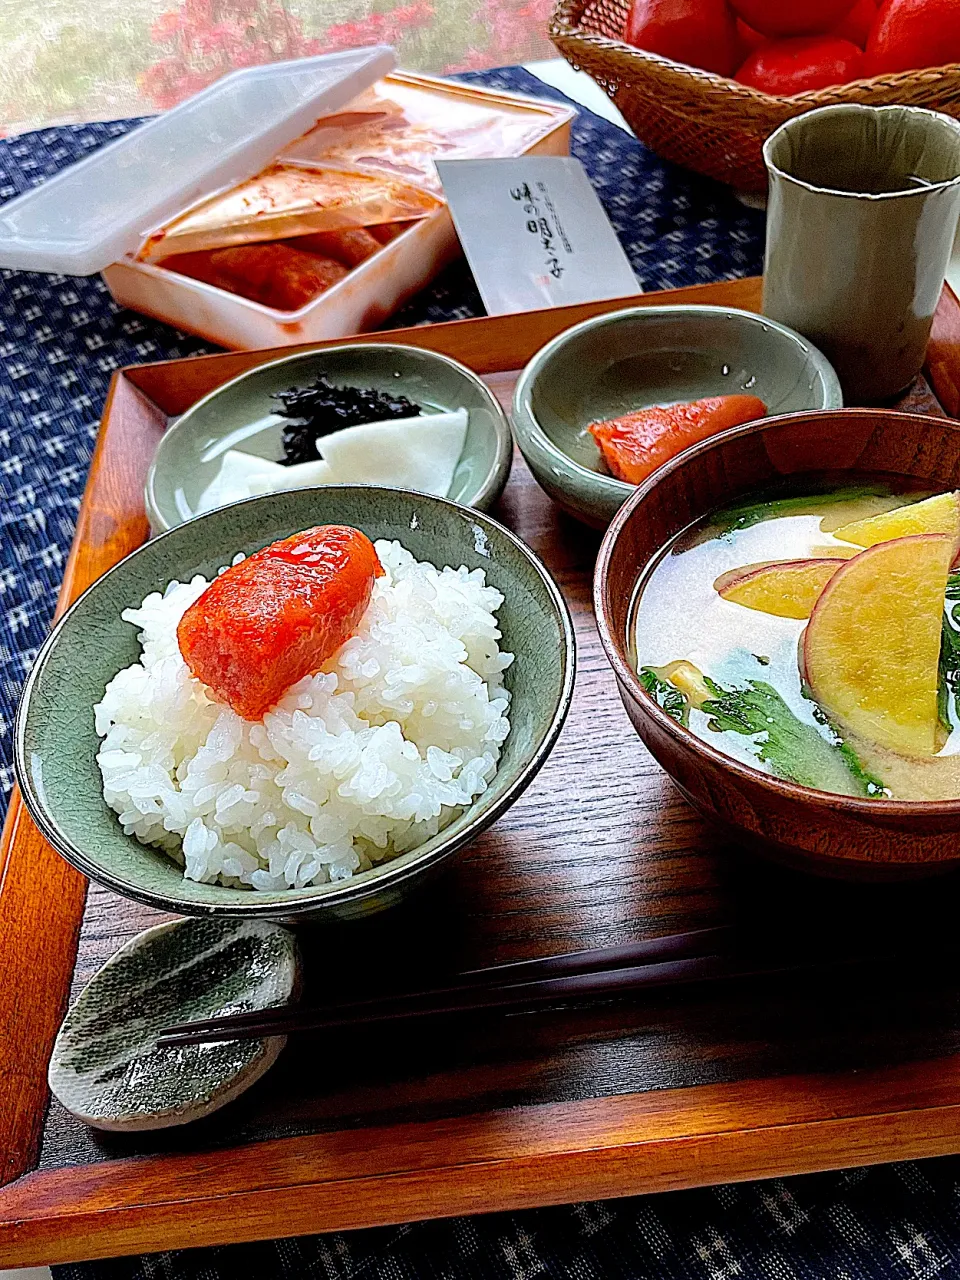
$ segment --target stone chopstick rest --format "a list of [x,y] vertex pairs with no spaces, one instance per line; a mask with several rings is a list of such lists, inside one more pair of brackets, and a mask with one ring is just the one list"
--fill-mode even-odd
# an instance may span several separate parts
[[249,1088],[274,1064],[287,1039],[283,1037],[157,1048],[158,1032],[173,1023],[282,1005],[295,1001],[299,993],[300,967],[295,938],[289,930],[268,922],[195,918],[164,923],[134,937],[89,981],[68,1013],[55,1042],[48,1073],[51,1091],[67,1110],[90,1127],[115,1131],[142,1131],[185,1124],[217,1110]]

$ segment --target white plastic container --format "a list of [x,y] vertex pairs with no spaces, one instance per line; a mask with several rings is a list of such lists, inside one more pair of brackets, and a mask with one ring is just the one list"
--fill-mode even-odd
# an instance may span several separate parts
[[344,105],[394,67],[393,51],[387,45],[246,69],[227,75],[177,107],[153,119],[0,208],[0,267],[76,275],[91,275],[127,254],[135,254],[149,233],[205,194],[238,183],[256,174],[290,141],[311,128],[318,117]]
[[[246,349],[335,338],[376,328],[459,252],[457,239],[447,208],[438,208],[349,272],[345,278],[296,311],[283,312],[136,258],[145,240],[197,200],[252,177],[309,130],[319,118],[336,111],[390,72],[393,51],[382,46],[238,71],[0,209],[0,266],[88,275],[99,269],[117,302],[228,347]],[[562,105],[398,72],[385,77],[386,84],[456,102],[479,102],[523,123],[520,153],[567,154],[573,110]]]

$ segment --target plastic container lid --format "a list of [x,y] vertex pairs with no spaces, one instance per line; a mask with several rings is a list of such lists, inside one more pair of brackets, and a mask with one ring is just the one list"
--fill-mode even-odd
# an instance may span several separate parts
[[318,117],[338,109],[395,67],[392,48],[382,45],[240,70],[227,75],[173,109],[146,123],[0,208],[0,267],[78,275],[93,274],[138,249],[147,234],[201,197],[256,175],[281,149],[312,127]]

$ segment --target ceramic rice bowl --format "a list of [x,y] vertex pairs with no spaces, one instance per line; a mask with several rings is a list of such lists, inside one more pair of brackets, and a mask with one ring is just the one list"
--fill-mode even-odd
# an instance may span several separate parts
[[[576,655],[569,612],[553,580],[532,552],[512,533],[489,518],[445,500],[406,491],[360,486],[332,486],[257,497],[192,520],[144,544],[103,576],[65,613],[44,645],[26,685],[17,716],[15,760],[18,781],[32,817],[54,848],[86,875],[137,901],[184,915],[217,915],[290,921],[321,915],[350,918],[390,906],[503,814],[535,776],[551,750],[569,708]],[[127,835],[102,796],[93,708],[116,672],[140,659],[137,629],[120,619],[121,612],[176,579],[182,582],[199,573],[210,579],[240,551],[247,553],[306,528],[327,522],[360,528],[372,539],[398,539],[417,559],[454,567],[482,568],[505,600],[497,615],[504,648],[517,656],[503,679],[511,694],[510,729],[496,773],[487,790],[452,823],[422,845],[348,879],[299,889],[260,891],[187,880],[170,856]]]

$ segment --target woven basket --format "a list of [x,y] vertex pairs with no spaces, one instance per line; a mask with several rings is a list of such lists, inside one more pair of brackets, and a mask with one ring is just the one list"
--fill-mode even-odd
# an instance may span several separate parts
[[608,93],[637,136],[661,156],[746,191],[766,191],[767,180],[762,158],[762,142],[784,121],[816,107],[845,103],[902,104],[926,107],[960,118],[960,64],[888,75],[787,98],[770,96],[737,82],[636,49],[621,40],[630,0],[559,0],[549,27],[549,36],[572,67],[586,71]]

